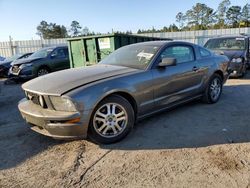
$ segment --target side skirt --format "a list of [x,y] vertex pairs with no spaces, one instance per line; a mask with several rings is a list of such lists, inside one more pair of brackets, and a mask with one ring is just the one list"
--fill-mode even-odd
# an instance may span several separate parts
[[137,117],[137,121],[136,122],[140,121],[153,115],[158,113],[172,109],[176,107],[190,102],[194,100],[199,99],[202,97],[202,94],[198,95],[184,100],[179,101],[169,105],[170,106],[167,106],[161,109],[156,110],[152,112],[145,114],[141,116]]

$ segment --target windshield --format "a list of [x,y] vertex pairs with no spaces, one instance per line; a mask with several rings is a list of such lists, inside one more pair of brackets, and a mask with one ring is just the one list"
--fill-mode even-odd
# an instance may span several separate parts
[[134,68],[139,69],[145,69],[149,64],[153,57],[156,53],[158,50],[160,46],[141,44],[133,44],[135,45],[131,45],[123,47],[115,51],[99,63],[101,64],[105,64],[122,66]]
[[244,50],[245,48],[245,39],[243,38],[223,38],[219,39],[212,39],[207,42],[205,46],[207,48],[213,50]]
[[42,49],[34,53],[30,56],[28,57],[31,58],[44,58],[48,56],[48,54],[49,54],[54,50],[51,48],[47,49]]

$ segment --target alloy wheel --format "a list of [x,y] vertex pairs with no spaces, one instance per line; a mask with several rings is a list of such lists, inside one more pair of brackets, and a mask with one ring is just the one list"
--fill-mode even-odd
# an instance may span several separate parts
[[96,111],[94,115],[93,122],[93,126],[96,132],[101,136],[106,138],[110,138],[115,137],[121,134],[125,129],[127,125],[128,121],[128,115],[124,107],[119,104],[115,103],[107,103],[102,106],[98,109]]
[[50,72],[46,69],[39,69],[37,74],[39,78],[39,76],[42,76],[48,74]]
[[220,97],[222,84],[221,83],[220,79],[216,77],[216,79],[215,77],[211,83],[210,88],[210,96],[213,101],[215,101]]

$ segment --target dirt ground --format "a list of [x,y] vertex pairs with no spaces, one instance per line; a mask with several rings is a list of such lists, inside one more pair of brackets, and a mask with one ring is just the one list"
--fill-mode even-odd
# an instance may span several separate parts
[[17,103],[24,96],[19,85],[3,85],[4,80],[0,80],[0,187],[131,187],[235,187],[250,188],[250,74],[244,79],[230,79],[225,86],[221,99],[217,104],[211,105],[194,102],[177,108],[171,111],[159,114],[138,123],[126,139],[116,144],[106,146],[102,145],[97,145],[85,140],[71,141],[59,141],[38,134],[30,130],[21,117],[17,109]]

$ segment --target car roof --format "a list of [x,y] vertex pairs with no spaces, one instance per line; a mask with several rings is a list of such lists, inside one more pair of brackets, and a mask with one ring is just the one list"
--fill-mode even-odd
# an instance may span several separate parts
[[66,45],[56,45],[58,46],[53,46],[41,48],[44,49],[54,49],[59,47],[68,48],[68,46]]
[[225,36],[215,37],[209,39],[209,40],[216,39],[221,39],[234,38],[249,38],[249,36],[245,35],[229,35]]
[[173,45],[176,44],[196,45],[196,46],[198,45],[189,42],[181,41],[167,41],[162,40],[158,41],[153,41],[143,42],[132,44],[133,45],[139,44],[143,45],[142,44],[146,45],[159,46],[164,46],[168,44],[172,45],[173,43]]

